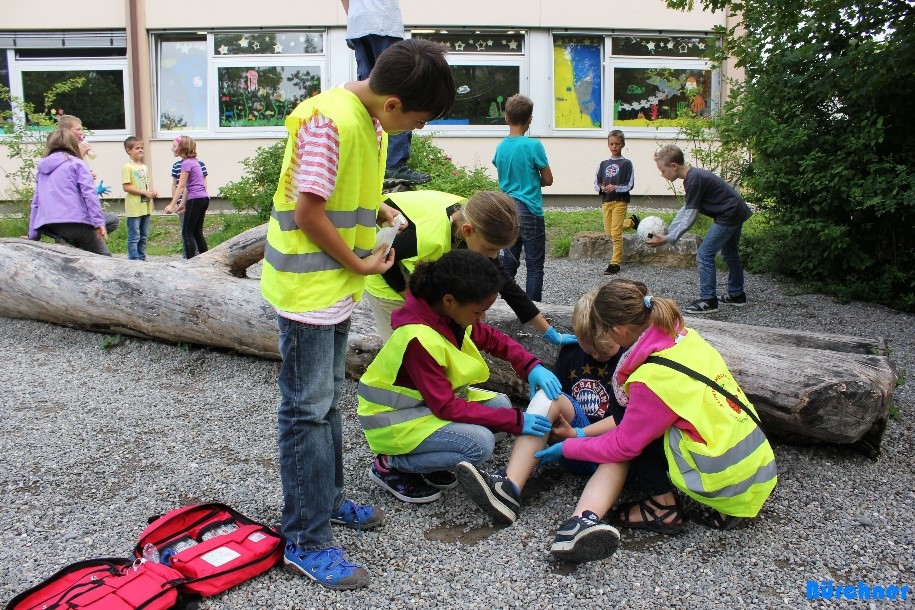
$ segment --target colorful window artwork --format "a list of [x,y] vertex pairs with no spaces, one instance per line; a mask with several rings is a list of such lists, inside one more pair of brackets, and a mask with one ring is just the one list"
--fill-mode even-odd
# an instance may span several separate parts
[[230,127],[282,126],[286,117],[303,100],[321,91],[320,66],[262,66],[258,67],[218,67],[219,95],[219,127]]
[[612,36],[612,51],[614,56],[648,56],[685,57],[698,58],[703,56],[707,51],[709,45],[714,44],[714,40],[702,37],[663,36],[652,37]]
[[615,67],[613,71],[614,125],[634,127],[676,127],[688,116],[708,116],[710,111],[711,86],[712,74],[710,70],[675,68],[643,68]]
[[553,34],[554,129],[665,128],[674,129],[682,125],[689,117],[708,117],[716,101],[715,75],[703,57],[715,40],[702,36],[635,36],[584,34]]
[[284,32],[274,33],[259,32],[255,33],[218,33],[214,35],[214,47],[217,55],[293,55],[323,53],[323,37],[322,33],[306,32]]
[[451,54],[504,54],[523,55],[525,50],[525,30],[450,30],[446,32],[429,32],[415,29],[410,35],[414,38],[422,38],[445,45]]
[[432,125],[505,125],[505,101],[511,96],[519,92],[520,86],[520,67],[499,65],[452,65],[451,69],[457,88],[456,102],[452,111],[442,118],[428,123]]
[[190,130],[215,132],[224,129],[281,127],[289,113],[303,100],[321,91],[324,66],[324,33],[299,31],[259,32],[217,32],[192,36],[162,36],[159,41],[159,130],[164,131],[179,131]]
[[554,40],[554,113],[555,127],[560,129],[573,128],[581,128],[600,129],[602,125],[602,80],[603,36],[574,37],[556,36]]

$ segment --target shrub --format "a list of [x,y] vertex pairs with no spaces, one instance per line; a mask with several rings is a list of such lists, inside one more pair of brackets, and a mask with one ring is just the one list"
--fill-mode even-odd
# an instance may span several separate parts
[[228,200],[236,210],[255,213],[262,222],[266,222],[270,215],[274,196],[277,186],[287,139],[284,138],[270,145],[258,147],[253,157],[246,158],[241,162],[245,170],[245,175],[237,181],[228,183],[219,190],[219,196]]
[[[273,198],[279,178],[286,142],[284,138],[271,145],[259,147],[253,156],[242,160],[246,175],[237,181],[228,183],[220,189],[219,195],[229,201],[236,210],[256,213],[264,223],[270,216]],[[414,136],[412,143],[411,160],[410,164],[414,169],[428,173],[433,177],[432,181],[418,188],[428,190],[439,190],[467,197],[480,190],[498,190],[498,183],[487,175],[482,167],[467,168],[456,166],[444,152],[433,144],[430,137]]]
[[442,150],[433,144],[431,136],[413,136],[412,143],[410,165],[415,170],[427,173],[433,177],[432,181],[417,188],[425,190],[437,190],[467,197],[481,190],[499,190],[498,182],[489,177],[483,167],[477,166],[469,169],[455,165],[450,157]]

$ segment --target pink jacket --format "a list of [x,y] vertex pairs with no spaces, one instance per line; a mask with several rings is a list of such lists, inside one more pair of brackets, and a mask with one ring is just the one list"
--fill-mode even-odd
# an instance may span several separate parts
[[[657,328],[651,325],[621,359],[614,375],[614,391],[621,405],[625,407],[625,414],[619,426],[603,435],[596,437],[568,439],[562,443],[563,457],[597,463],[628,462],[640,454],[648,444],[660,437],[672,426],[678,427],[697,440],[702,440],[691,423],[681,418],[673,411],[652,391],[645,384],[638,382],[630,384],[628,397],[622,390],[622,386],[633,372],[652,354],[673,346],[674,340]],[[682,330],[682,334],[695,331]]]
[[[443,368],[432,358],[419,341],[414,339],[409,344],[394,384],[418,390],[426,404],[435,415],[444,420],[482,425],[494,430],[520,434],[523,422],[523,413],[517,409],[490,408],[457,396],[454,392]],[[471,338],[479,350],[510,363],[519,376],[524,378],[540,361],[515,341],[500,331],[484,323],[477,323],[472,327]],[[439,316],[427,302],[408,293],[405,304],[392,313],[392,328],[396,329],[407,324],[422,324],[435,330],[453,344],[458,345],[454,324],[450,318]]]
[[55,152],[39,161],[35,193],[32,201],[28,234],[29,239],[39,240],[38,229],[44,225],[58,223],[76,223],[85,224],[95,228],[105,226],[105,219],[90,170],[82,160],[63,152]]

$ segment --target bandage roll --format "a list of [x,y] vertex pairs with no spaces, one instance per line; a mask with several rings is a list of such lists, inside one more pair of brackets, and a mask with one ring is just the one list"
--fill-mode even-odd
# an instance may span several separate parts
[[542,389],[537,391],[531,400],[525,412],[537,415],[547,416],[552,402]]

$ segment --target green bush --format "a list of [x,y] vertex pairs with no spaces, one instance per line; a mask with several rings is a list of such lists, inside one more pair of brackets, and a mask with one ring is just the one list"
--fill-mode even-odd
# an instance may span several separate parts
[[[846,298],[880,303],[905,311],[915,311],[915,149],[915,123],[911,119],[911,100],[915,94],[911,70],[915,57],[915,29],[911,25],[911,3],[882,0],[863,3],[852,0],[701,0],[703,7],[741,14],[732,29],[718,29],[723,41],[716,61],[727,55],[746,73],[745,81],[733,84],[718,133],[723,143],[746,146],[752,154],[741,175],[747,198],[766,213],[765,234],[748,236],[746,243],[748,269],[775,272],[794,278],[808,287]],[[687,9],[694,0],[668,0],[668,5]]]
[[228,183],[219,190],[219,196],[228,200],[234,208],[240,211],[256,213],[261,222],[266,222],[270,215],[274,196],[277,187],[287,139],[284,138],[268,146],[259,147],[253,157],[249,157],[243,160],[244,176],[237,181]]
[[[286,143],[285,138],[271,145],[259,147],[253,156],[243,160],[244,176],[236,182],[230,182],[220,189],[219,196],[228,200],[236,210],[254,212],[264,222],[269,218],[282,164]],[[430,137],[413,136],[410,165],[413,169],[429,173],[434,180],[418,188],[444,191],[467,197],[480,190],[498,190],[498,183],[487,176],[483,167],[467,168],[456,166],[444,152],[433,144]]]
[[432,176],[432,181],[417,188],[424,190],[434,190],[446,192],[466,197],[483,190],[499,190],[498,182],[489,177],[483,167],[477,166],[469,169],[455,165],[450,156],[446,155],[444,151],[434,145],[431,136],[418,136],[414,135],[412,139],[410,166],[415,170],[427,173]]

